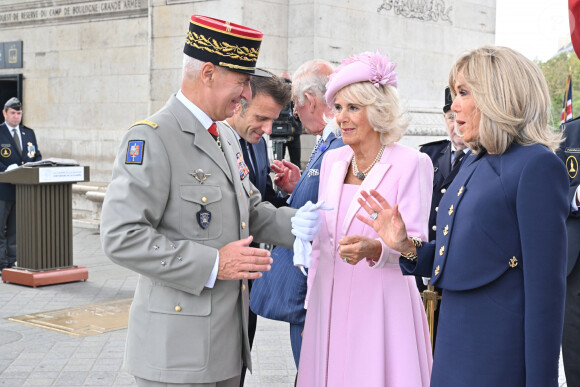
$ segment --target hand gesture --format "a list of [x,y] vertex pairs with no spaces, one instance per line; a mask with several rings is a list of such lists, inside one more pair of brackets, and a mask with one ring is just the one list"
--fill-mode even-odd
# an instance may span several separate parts
[[250,237],[237,241],[232,242],[219,249],[219,261],[217,279],[222,280],[254,279],[262,277],[261,271],[270,271],[270,265],[273,261],[268,250],[250,247],[249,246],[253,239],[252,235]]
[[368,218],[359,214],[356,214],[357,219],[370,226],[374,229],[385,243],[389,247],[396,251],[402,252],[408,250],[409,242],[404,222],[398,210],[398,204],[392,207],[376,190],[370,190],[370,194],[365,191],[361,192],[362,198],[358,198],[358,202],[369,215]]
[[380,257],[382,250],[382,246],[379,241],[364,236],[356,235],[346,236],[338,240],[339,248],[338,253],[345,263],[355,265],[365,258],[368,258],[377,261]]
[[270,167],[275,173],[274,183],[283,190],[288,193],[292,193],[294,189],[296,184],[300,178],[300,169],[295,165],[285,160],[274,160]]

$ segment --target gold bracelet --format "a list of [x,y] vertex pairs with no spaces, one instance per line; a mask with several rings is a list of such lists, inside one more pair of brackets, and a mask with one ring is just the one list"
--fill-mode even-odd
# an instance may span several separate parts
[[[417,254],[413,252],[409,252],[405,253],[401,253],[401,256],[411,261],[413,261],[417,260]],[[416,248],[422,246],[422,242],[419,238],[411,236],[410,238],[413,244]]]

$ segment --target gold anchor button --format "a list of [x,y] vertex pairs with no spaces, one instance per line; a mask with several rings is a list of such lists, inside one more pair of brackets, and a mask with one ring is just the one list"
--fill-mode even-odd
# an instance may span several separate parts
[[452,204],[449,209],[448,214],[451,216],[453,214],[454,210],[454,205]]
[[438,264],[434,272],[435,276],[439,276],[438,275],[440,271],[440,267]]
[[459,190],[457,195],[458,197],[461,196],[461,195],[463,192],[464,187],[462,185]]
[[444,253],[445,249],[445,248],[443,245],[440,249],[439,253],[441,257]]
[[176,305],[174,309],[176,312],[180,312],[182,311],[182,307],[180,305]]
[[514,256],[510,259],[509,264],[510,268],[514,268],[518,265],[518,261],[516,257]]
[[448,234],[449,230],[449,226],[447,225],[446,225],[443,230],[444,237],[445,236]]

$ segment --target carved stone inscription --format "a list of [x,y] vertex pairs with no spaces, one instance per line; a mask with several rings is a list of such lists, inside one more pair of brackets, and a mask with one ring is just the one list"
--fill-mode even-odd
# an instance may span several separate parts
[[0,28],[19,26],[30,24],[41,24],[65,22],[69,22],[76,19],[97,18],[111,18],[146,15],[147,9],[147,0],[105,0],[101,1],[75,2],[71,4],[56,5],[48,6],[39,6],[35,8],[27,7],[24,9],[15,9],[9,10],[5,7],[0,9]]
[[432,21],[436,22],[440,19],[453,25],[450,15],[453,8],[452,6],[446,7],[444,0],[383,0],[381,5],[377,8],[377,13],[379,13],[383,10],[389,11],[393,10],[395,14],[408,18],[414,18],[426,21]]

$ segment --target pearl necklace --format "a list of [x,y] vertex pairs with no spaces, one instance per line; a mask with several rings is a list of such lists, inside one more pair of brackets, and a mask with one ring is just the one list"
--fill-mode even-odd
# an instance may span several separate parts
[[377,155],[374,160],[365,171],[361,172],[358,169],[356,161],[356,158],[353,154],[353,158],[351,163],[353,168],[353,175],[357,177],[358,179],[363,180],[365,179],[368,174],[368,173],[373,166],[381,159],[383,152],[385,148],[384,144],[379,151]]

